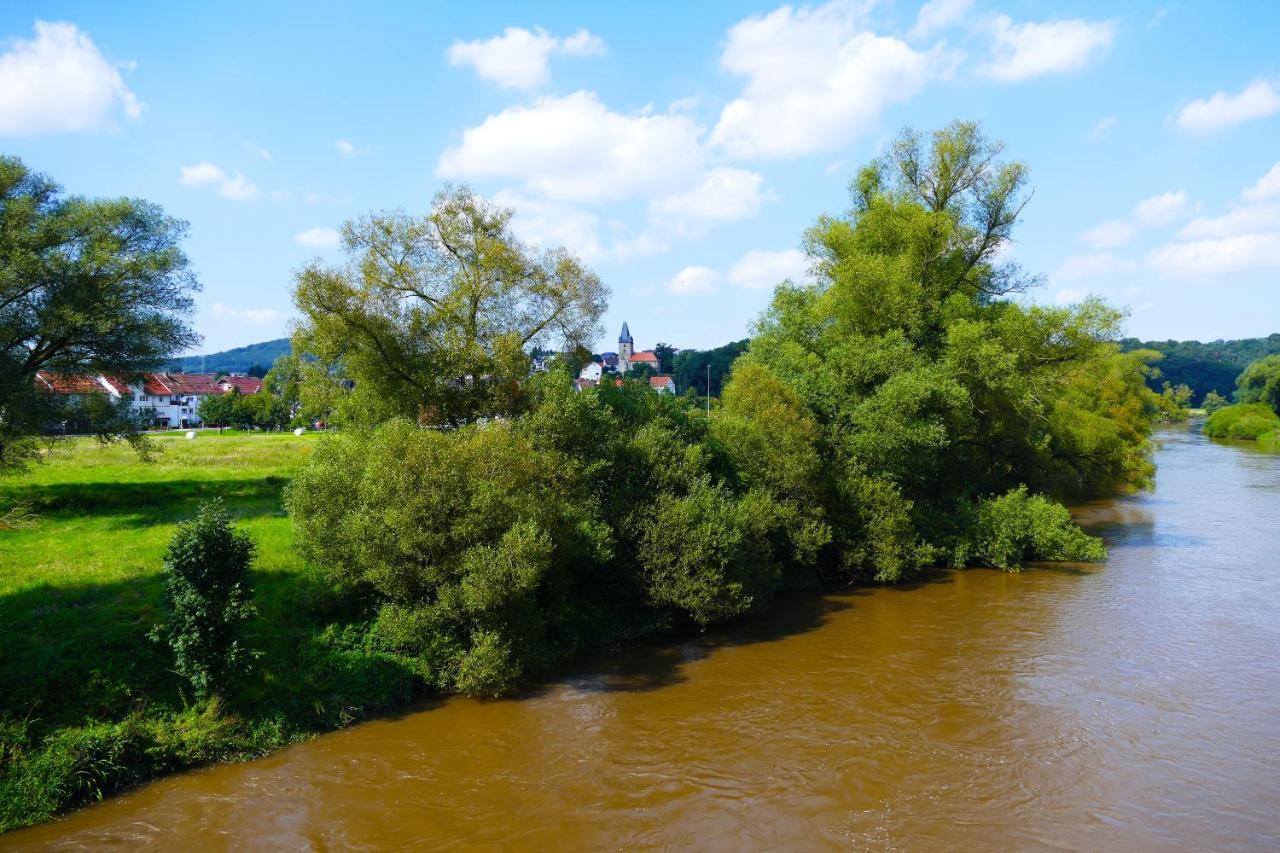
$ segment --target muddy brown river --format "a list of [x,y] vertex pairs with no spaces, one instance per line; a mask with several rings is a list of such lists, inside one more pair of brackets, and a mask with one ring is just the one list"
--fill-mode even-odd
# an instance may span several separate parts
[[1280,457],[1208,442],[1193,427],[1163,432],[1156,492],[1083,507],[1080,519],[1108,541],[1111,557],[1106,566],[1037,568],[1013,575],[982,569],[943,573],[913,587],[790,597],[757,621],[697,637],[605,656],[523,698],[489,702],[455,699],[331,734],[252,763],[214,768],[156,782],[57,822],[0,837],[0,847],[223,849],[552,849],[1280,850]]

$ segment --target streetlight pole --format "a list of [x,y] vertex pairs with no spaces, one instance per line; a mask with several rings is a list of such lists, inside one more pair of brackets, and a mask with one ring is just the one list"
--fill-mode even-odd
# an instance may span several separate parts
[[711,397],[710,376],[710,364],[708,363],[706,367],[706,415],[709,421],[711,410],[710,401]]

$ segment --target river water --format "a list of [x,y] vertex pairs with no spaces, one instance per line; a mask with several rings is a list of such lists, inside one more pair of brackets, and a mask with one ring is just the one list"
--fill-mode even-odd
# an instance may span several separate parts
[[54,823],[4,836],[0,848],[157,847],[179,849],[624,849],[663,847],[704,849],[1280,850],[1280,457],[1208,442],[1191,426],[1163,432],[1156,492],[1083,507],[1079,518],[1109,542],[1111,560],[1100,567],[1041,567],[1015,575],[986,570],[946,572],[910,588],[794,596],[757,621],[691,639],[612,653],[522,699],[488,702],[457,699],[331,734],[249,764],[211,768],[154,783]]

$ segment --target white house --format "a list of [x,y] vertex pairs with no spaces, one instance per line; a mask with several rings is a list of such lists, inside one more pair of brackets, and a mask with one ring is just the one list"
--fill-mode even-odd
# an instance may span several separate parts
[[579,374],[579,378],[591,381],[595,383],[599,382],[603,373],[603,368],[601,364],[596,362],[591,362],[582,369]]
[[650,376],[649,381],[650,387],[659,393],[675,395],[676,391],[674,379],[672,376]]

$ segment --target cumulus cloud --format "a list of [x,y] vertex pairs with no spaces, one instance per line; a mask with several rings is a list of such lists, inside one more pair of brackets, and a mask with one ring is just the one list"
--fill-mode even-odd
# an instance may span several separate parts
[[1167,226],[1186,218],[1194,211],[1194,207],[1189,201],[1185,191],[1179,190],[1162,193],[1142,200],[1134,205],[1129,219],[1103,222],[1081,234],[1081,239],[1099,248],[1115,248],[1129,243],[1140,230]]
[[640,195],[661,194],[689,186],[701,174],[705,159],[698,127],[689,116],[676,114],[622,113],[609,110],[592,92],[580,91],[564,97],[543,97],[531,104],[514,106],[486,118],[480,125],[466,129],[459,144],[444,151],[436,169],[442,178],[495,178],[520,180],[527,189],[561,201],[616,201]]
[[721,277],[719,273],[705,266],[687,266],[681,270],[671,279],[667,283],[666,288],[670,293],[678,295],[686,295],[708,293],[714,292]]
[[861,8],[838,0],[816,7],[783,6],[771,12],[746,18],[730,28],[720,64],[729,73],[746,79],[743,93],[723,108],[710,139],[732,156],[745,158],[798,156],[836,148],[876,125],[887,106],[913,98],[931,78],[948,73],[956,56],[941,48],[922,53],[897,38],[881,36],[861,27]]
[[1076,255],[1066,258],[1051,275],[1051,280],[1056,283],[1092,279],[1102,279],[1111,278],[1132,273],[1138,268],[1136,262],[1119,258],[1112,254],[1105,253]]
[[1087,298],[1089,294],[1086,290],[1075,288],[1066,288],[1057,292],[1054,296],[1054,302],[1058,305],[1069,305],[1078,303]]
[[541,249],[563,247],[575,253],[586,262],[594,262],[607,257],[610,253],[600,233],[601,225],[598,217],[591,212],[569,205],[550,202],[525,196],[510,190],[501,190],[493,196],[493,202],[514,210],[512,228],[520,239]]
[[1280,269],[1280,232],[1270,233],[1252,233],[1168,244],[1157,249],[1148,256],[1146,264],[1164,277],[1184,279],[1210,277],[1259,269]]
[[1259,181],[1244,190],[1242,196],[1246,202],[1258,203],[1280,198],[1280,162],[1277,162]]
[[988,19],[987,30],[991,40],[992,59],[978,68],[981,73],[998,81],[1017,82],[1048,74],[1077,72],[1108,49],[1115,37],[1116,25],[1108,21],[1093,22],[1075,19],[1015,24],[1009,16],[1001,14]]
[[237,201],[253,199],[261,195],[260,189],[238,170],[229,172],[209,162],[202,162],[193,166],[183,166],[180,171],[180,183],[190,186],[215,186],[222,197]]
[[1242,191],[1243,204],[1219,216],[1195,218],[1181,229],[1176,240],[1159,247],[1150,253],[1145,260],[1146,266],[1164,277],[1181,279],[1206,278],[1251,271],[1280,270],[1280,203],[1268,203],[1273,199],[1280,199],[1280,164],[1276,164],[1257,182]]
[[297,243],[301,245],[319,249],[330,249],[336,247],[340,241],[340,234],[336,229],[318,226],[297,233],[294,238]]
[[286,319],[285,315],[278,310],[266,308],[248,308],[238,309],[218,301],[213,307],[214,315],[220,318],[232,319],[253,325],[264,326],[279,325]]
[[958,22],[973,7],[973,0],[930,0],[920,8],[914,25],[907,37],[914,39],[926,39]]
[[1143,200],[1136,204],[1133,210],[1133,217],[1136,223],[1142,227],[1153,228],[1165,226],[1186,218],[1192,209],[1184,190],[1163,193]]
[[9,51],[0,56],[0,135],[24,135],[92,130],[110,126],[115,115],[120,112],[133,121],[140,118],[143,106],[121,77],[118,68],[104,57],[87,34],[70,23],[36,21],[34,39],[13,41]]
[[740,287],[753,290],[761,290],[771,288],[786,280],[798,283],[807,279],[811,262],[809,257],[803,252],[797,249],[788,249],[780,251],[749,250],[729,271],[727,277],[728,281]]
[[1176,115],[1175,122],[1182,131],[1198,134],[1206,134],[1223,130],[1241,123],[1266,117],[1280,112],[1280,94],[1270,82],[1256,79],[1238,93],[1218,92],[1206,99],[1195,100],[1183,106]]
[[1082,240],[1100,248],[1113,248],[1121,246],[1129,242],[1135,234],[1135,227],[1130,223],[1123,220],[1111,220],[1100,224],[1080,234]]
[[759,174],[744,169],[724,167],[711,170],[698,184],[688,191],[663,197],[653,203],[652,212],[658,215],[680,218],[729,221],[753,215],[759,210],[762,198],[761,188],[764,180]]
[[549,58],[554,54],[583,57],[604,54],[605,43],[597,36],[582,28],[570,36],[561,38],[553,36],[541,28],[531,30],[515,27],[507,27],[502,35],[483,40],[456,41],[446,51],[448,62],[454,66],[472,66],[480,77],[505,88],[529,90],[545,84],[550,79]]

